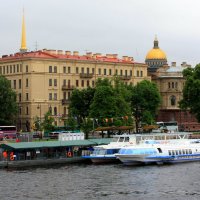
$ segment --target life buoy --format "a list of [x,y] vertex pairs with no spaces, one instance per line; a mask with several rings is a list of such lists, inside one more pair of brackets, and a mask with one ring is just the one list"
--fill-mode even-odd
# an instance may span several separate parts
[[14,155],[11,155],[10,157],[10,161],[11,159],[13,162],[14,158]]
[[72,157],[72,153],[69,151],[67,154],[68,157]]

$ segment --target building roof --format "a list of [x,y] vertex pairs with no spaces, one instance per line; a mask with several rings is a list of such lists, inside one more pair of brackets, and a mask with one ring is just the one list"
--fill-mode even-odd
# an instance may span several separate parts
[[[115,54],[108,54],[104,55],[98,54],[82,55],[78,55],[78,53],[73,54],[69,53],[66,53],[70,51],[68,51],[64,52],[60,50],[56,51],[57,50],[49,50],[43,49],[45,50],[32,51],[30,52],[18,53],[7,55],[3,55],[1,59],[0,57],[0,62],[9,61],[16,61],[16,60],[36,58],[41,59],[62,59],[71,60],[90,61],[103,62],[116,63],[133,64],[135,63],[133,57],[124,56],[121,58],[117,57],[117,55]],[[142,63],[142,64],[146,65],[143,63]]]
[[111,139],[109,138],[101,138],[103,139],[98,139],[82,140],[64,141],[53,141],[35,142],[28,142],[10,143],[5,143],[0,145],[0,147],[4,148],[5,149],[29,149],[46,148],[60,147],[75,146],[88,146],[93,145],[91,146],[98,145],[106,144],[110,143]]

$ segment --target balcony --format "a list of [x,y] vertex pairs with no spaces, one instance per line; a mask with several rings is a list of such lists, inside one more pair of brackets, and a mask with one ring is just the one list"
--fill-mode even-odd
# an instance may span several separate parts
[[122,80],[131,80],[131,76],[123,75],[125,76],[121,75],[120,78]]
[[93,74],[91,73],[80,73],[80,78],[93,78]]
[[71,102],[70,101],[69,99],[62,99],[62,105],[67,105]]
[[63,85],[62,88],[62,90],[73,90],[75,87],[72,85]]

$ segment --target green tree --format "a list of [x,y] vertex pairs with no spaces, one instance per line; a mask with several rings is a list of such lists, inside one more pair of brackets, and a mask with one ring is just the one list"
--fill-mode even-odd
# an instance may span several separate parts
[[53,124],[54,120],[52,116],[51,118],[51,114],[52,113],[48,112],[44,115],[44,120],[41,124],[42,127],[44,131],[53,131],[55,126]]
[[146,80],[139,82],[138,84],[132,87],[131,106],[132,111],[136,121],[136,130],[138,133],[138,126],[140,122],[146,123],[147,124],[151,124],[153,123],[159,106],[161,102],[161,97],[157,87],[156,84]]
[[82,121],[81,125],[81,129],[84,133],[85,135],[85,139],[88,139],[89,137],[90,130],[91,132],[93,128],[93,124],[92,120],[86,118]]
[[10,83],[10,81],[5,78],[6,77],[0,75],[0,124],[3,125],[13,125],[17,115],[18,109],[16,101],[16,94],[12,89]]
[[130,106],[129,102],[127,101],[129,92],[123,83],[118,79],[116,79],[110,80],[106,78],[107,79],[98,79],[96,84],[96,88],[91,106],[90,107],[90,117],[95,118],[99,119],[98,120],[103,126],[110,125],[112,125],[107,122],[103,121],[103,119],[108,118],[116,118],[114,119],[128,115],[131,113]]
[[188,68],[183,71],[183,75],[186,80],[183,90],[183,98],[179,103],[180,108],[184,110],[185,110],[189,109],[191,113],[193,113],[196,117],[199,123],[200,121],[200,82],[200,64],[199,64],[194,67],[196,68]]
[[79,90],[77,89],[73,90],[72,94],[70,98],[69,113],[70,117],[76,117],[77,119],[78,125],[79,123],[79,126],[83,119],[84,119],[89,115],[89,111],[90,105],[92,101],[94,95],[95,89],[90,87],[86,88],[88,89]]

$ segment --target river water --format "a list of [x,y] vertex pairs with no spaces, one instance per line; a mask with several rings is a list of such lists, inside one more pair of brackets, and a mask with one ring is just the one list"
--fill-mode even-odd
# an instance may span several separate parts
[[190,163],[170,165],[164,165],[158,166],[154,165],[133,167],[132,165],[128,167],[121,164],[105,165],[81,164],[63,166],[48,168],[40,168],[21,170],[0,170],[0,200],[72,200],[144,200],[200,200],[200,162],[193,162],[195,163]]

